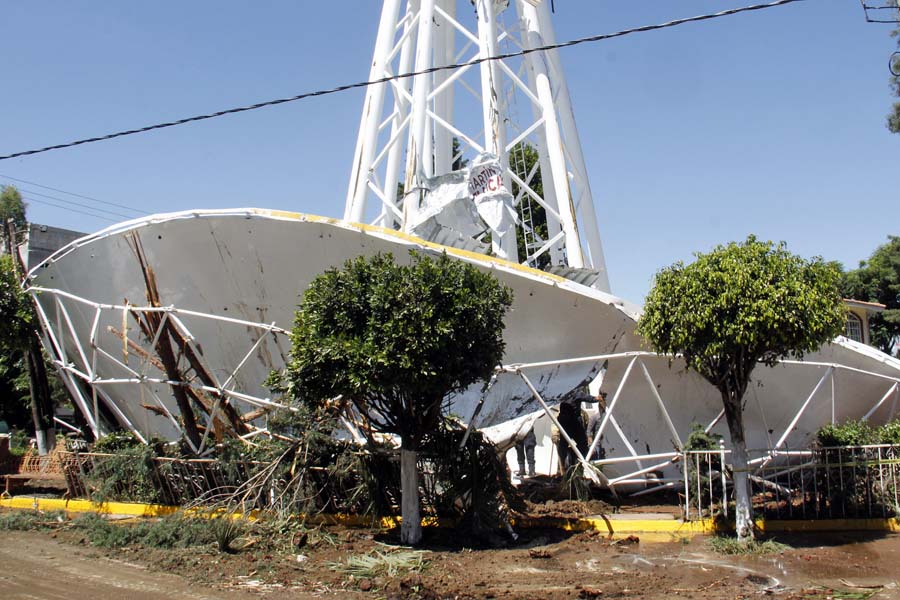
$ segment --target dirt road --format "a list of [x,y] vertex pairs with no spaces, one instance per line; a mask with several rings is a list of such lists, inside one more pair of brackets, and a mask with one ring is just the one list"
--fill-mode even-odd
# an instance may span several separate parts
[[702,539],[649,543],[610,542],[604,538],[582,534],[552,540],[537,536],[522,546],[510,549],[430,552],[431,566],[423,573],[392,580],[363,583],[328,567],[350,555],[371,552],[375,543],[368,534],[342,533],[342,543],[324,552],[311,555],[300,564],[295,557],[271,558],[271,577],[258,577],[260,559],[244,554],[224,555],[211,548],[171,551],[165,554],[141,549],[106,551],[56,539],[48,532],[5,532],[0,535],[0,595],[4,600],[35,599],[97,600],[130,599],[145,600],[170,599],[209,600],[341,598],[531,598],[535,599],[618,598],[660,599],[678,597],[725,600],[771,596],[785,599],[900,598],[900,535],[862,537],[850,534],[787,539],[793,548],[776,556],[737,559],[713,554]]
[[0,596],[8,600],[43,599],[78,600],[82,599],[109,600],[161,600],[165,599],[202,600],[237,600],[254,597],[248,593],[235,593],[192,585],[182,576],[150,571],[144,566],[111,559],[92,549],[57,542],[47,534],[28,532],[4,532],[0,538]]

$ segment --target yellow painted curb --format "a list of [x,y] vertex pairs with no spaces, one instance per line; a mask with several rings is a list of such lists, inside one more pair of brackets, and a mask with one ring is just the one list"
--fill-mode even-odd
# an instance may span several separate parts
[[710,534],[717,530],[712,520],[708,520],[685,522],[675,519],[620,519],[612,518],[602,515],[572,519],[553,517],[525,518],[514,519],[513,524],[520,527],[529,528],[544,527],[561,529],[567,531],[587,531],[592,530],[611,535],[626,535],[636,533],[659,533],[670,534],[674,536]]
[[[675,537],[714,534],[722,530],[713,520],[690,521],[686,522],[676,519],[619,519],[602,515],[583,518],[573,518],[545,517],[513,519],[512,525],[524,528],[553,528],[569,531],[594,531],[613,536],[636,534],[667,534]],[[107,515],[135,517],[159,517],[181,512],[181,507],[138,503],[111,502],[97,503],[87,500],[71,499],[54,499],[19,496],[0,500],[0,508],[81,513],[88,512]],[[783,532],[876,531],[900,532],[900,518],[872,518],[867,519],[776,520],[756,521],[757,529],[769,533]],[[372,527],[386,529],[397,527],[401,522],[401,517],[384,517],[376,519],[359,515],[339,514],[309,516],[306,520],[311,523],[357,527]],[[423,526],[449,527],[455,525],[455,520],[427,517],[422,520]],[[208,516],[208,512],[201,508],[184,511],[189,514]],[[255,511],[246,516],[251,519],[257,518],[259,514]],[[234,514],[232,518],[240,518],[246,515]]]
[[19,496],[0,500],[0,508],[22,509],[48,511],[86,512],[119,516],[158,517],[178,512],[179,508],[170,506],[135,503],[110,502],[96,503],[88,500],[72,499],[54,499]]
[[896,532],[900,531],[900,521],[896,518],[860,518],[858,519],[832,519],[810,520],[783,520],[757,521],[756,524],[759,530],[770,533],[779,532],[793,533],[808,532],[845,531],[875,531]]

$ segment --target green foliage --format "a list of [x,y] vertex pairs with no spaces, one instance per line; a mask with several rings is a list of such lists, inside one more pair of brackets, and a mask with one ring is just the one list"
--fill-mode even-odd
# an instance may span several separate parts
[[638,330],[659,353],[682,356],[688,368],[697,372],[719,390],[733,447],[737,534],[740,539],[752,536],[749,490],[747,483],[743,419],[743,398],[754,369],[759,362],[772,366],[780,359],[792,356],[799,358],[837,336],[845,327],[845,313],[838,287],[840,270],[819,258],[808,261],[787,251],[783,243],[761,242],[751,235],[742,243],[733,242],[705,254],[698,253],[694,262],[687,266],[679,262],[657,273],[654,286],[648,296]]
[[373,550],[366,554],[348,556],[345,561],[328,563],[329,569],[359,578],[368,578],[385,577],[392,578],[414,572],[423,572],[431,562],[426,557],[426,551],[407,550],[397,549],[383,544],[383,550]]
[[859,446],[875,444],[881,444],[900,445],[900,419],[889,422],[877,428],[873,428],[867,421],[859,420],[853,420],[838,424],[829,424],[819,429],[816,434],[817,445],[823,448],[849,446]]
[[26,216],[26,210],[27,206],[18,190],[13,186],[0,186],[0,223],[5,228],[8,220],[12,218],[17,234],[21,233],[27,225]]
[[0,512],[0,531],[32,531],[48,529],[58,525],[63,519],[62,513],[56,512],[26,511],[15,510],[6,512]]
[[720,440],[722,440],[722,435],[711,433],[707,433],[703,425],[695,422],[691,424],[691,430],[684,444],[684,449],[688,451],[718,450]]
[[[891,456],[892,452],[888,450],[882,455],[883,449],[871,445],[893,443],[888,439],[900,431],[900,423],[894,422],[876,429],[864,420],[853,420],[838,424],[829,424],[819,429],[816,435],[815,460],[821,467],[815,470],[814,489],[820,490],[821,498],[816,500],[815,507],[818,511],[820,506],[830,515],[867,516],[877,512],[887,515],[895,514],[897,509],[891,482],[885,487],[885,474],[882,469],[882,458]],[[859,446],[871,446],[866,448],[856,448]]]
[[[510,168],[540,197],[544,198],[544,192],[538,152],[533,146],[523,141],[515,145],[509,153]],[[532,227],[537,237],[545,241],[549,239],[546,213],[545,208],[531,198],[514,180],[511,185],[511,193],[517,200],[522,193],[521,207],[530,206]],[[516,228],[518,254],[521,261],[527,256],[526,241],[522,228]],[[537,258],[537,264],[530,264],[536,268],[544,268],[550,265],[550,257],[547,252]],[[534,173],[531,179],[527,178],[534,168]]]
[[[34,352],[35,360],[44,361],[45,370],[30,374],[37,378],[44,376],[44,385],[38,385],[37,391],[39,407],[52,406],[52,402],[66,399],[67,395],[56,377],[52,378],[54,386],[46,378],[46,356],[37,349],[36,334],[37,322],[31,297],[23,290],[12,255],[0,255],[0,393],[5,400],[0,407],[0,418],[15,426],[32,428],[34,424],[32,419],[29,374],[25,365],[27,353]],[[48,410],[43,411],[42,428],[52,426]]]
[[808,261],[789,253],[784,245],[758,241],[753,235],[744,242],[721,245],[708,254],[696,254],[696,262],[686,266],[679,262],[657,273],[654,286],[648,297],[638,330],[661,353],[682,354],[687,364],[721,390],[727,388],[741,397],[757,361],[770,365],[787,356],[802,357],[806,352],[811,352],[843,331],[845,315],[838,288],[840,273],[835,267],[818,258]]
[[[713,511],[713,504],[723,497],[722,492],[722,481],[720,476],[711,476],[712,470],[721,470],[725,468],[722,457],[719,453],[713,454],[687,454],[685,463],[682,468],[686,479],[691,487],[691,501],[696,504],[696,509],[702,513],[707,512],[707,507]],[[685,451],[706,451],[719,450],[722,436],[714,433],[707,433],[702,424],[694,422],[691,426],[691,430],[684,444]]]
[[887,117],[887,126],[889,130],[893,133],[900,133],[900,103],[894,103],[891,111]]
[[879,442],[883,444],[900,445],[900,420],[894,420],[887,423],[878,428],[877,433]]
[[202,546],[214,544],[224,551],[230,551],[230,543],[244,532],[246,524],[226,517],[218,518],[189,518],[180,513],[152,521],[141,521],[135,524],[119,524],[109,521],[94,513],[88,513],[73,520],[73,528],[83,531],[92,545],[107,548],[118,548],[139,544],[143,546],[163,549]]
[[287,396],[316,410],[340,395],[354,404],[380,431],[399,434],[408,448],[415,448],[424,433],[435,429],[440,419],[441,403],[446,395],[488,378],[503,356],[503,318],[512,301],[512,293],[490,275],[443,255],[434,260],[412,251],[410,265],[397,265],[390,254],[359,258],[346,262],[343,269],[332,269],[314,279],[302,298],[292,334],[292,349],[282,388]]
[[465,169],[467,166],[469,161],[463,157],[463,150],[459,139],[455,135],[452,140],[452,156],[454,159],[450,169],[455,171]]
[[130,447],[120,447],[112,455],[93,462],[93,469],[86,474],[85,482],[90,492],[91,499],[97,502],[114,501],[131,501],[151,503],[166,503],[167,497],[159,479],[157,465],[153,464],[156,454],[151,446],[138,444]]
[[807,261],[788,252],[784,245],[758,241],[751,235],[743,244],[733,243],[718,247],[708,254],[697,254],[695,262],[686,266],[680,262],[659,272],[638,329],[661,352],[682,354],[689,365],[715,383],[720,379],[723,366],[731,367],[731,358],[740,355],[752,364],[759,360],[769,365],[789,355],[801,356],[816,349],[843,330],[844,315],[837,286],[839,273],[820,259]]
[[517,509],[524,508],[515,489],[511,484],[505,461],[498,455],[494,446],[477,430],[471,431],[464,447],[459,449],[466,428],[449,418],[446,422],[429,434],[424,443],[423,456],[430,466],[425,470],[431,473],[425,495],[426,500],[437,516],[458,518],[461,529],[476,536],[499,530],[507,521],[510,506]]
[[96,440],[93,445],[92,451],[98,453],[106,453],[113,454],[128,449],[136,448],[143,445],[131,432],[112,432]]
[[231,553],[236,552],[232,544],[244,534],[247,528],[246,522],[229,516],[223,516],[217,518],[211,519],[210,524],[212,528],[217,547],[220,552]]
[[841,283],[841,291],[845,297],[858,300],[884,304],[887,308],[884,312],[870,316],[869,323],[872,344],[887,353],[891,353],[900,339],[900,236],[889,236],[887,242],[876,249],[868,260],[861,263],[859,268],[845,273]]
[[34,334],[36,323],[30,298],[22,288],[20,280],[17,276],[12,256],[3,254],[0,258],[0,350],[5,354],[18,353],[24,350],[27,346],[30,336]]
[[[900,54],[893,54],[891,61],[891,69],[892,75],[890,79],[890,86],[894,96],[900,97],[900,76],[893,75],[893,73],[900,73]],[[900,103],[894,103],[891,111],[887,117],[887,127],[893,133],[900,133]],[[900,22],[900,8],[894,13]],[[892,35],[897,38],[899,30],[893,30]],[[898,38],[898,48],[900,48],[900,38]]]
[[828,424],[818,430],[816,434],[817,444],[823,448],[845,446],[858,446],[879,443],[878,433],[868,422],[861,420],[852,420],[838,424]]
[[759,555],[780,554],[792,548],[788,545],[778,542],[773,539],[765,540],[752,540],[745,542],[740,541],[734,537],[724,536],[714,536],[709,539],[709,547],[716,553],[727,555]]
[[21,429],[33,426],[30,407],[30,400],[27,375],[21,355],[0,354],[0,398],[4,398],[0,405],[0,420],[5,421],[11,428]]

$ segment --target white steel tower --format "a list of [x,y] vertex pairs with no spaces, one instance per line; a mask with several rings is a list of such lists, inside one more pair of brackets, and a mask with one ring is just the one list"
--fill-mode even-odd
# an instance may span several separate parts
[[[593,200],[569,93],[556,49],[392,80],[367,88],[344,214],[346,220],[409,230],[410,215],[422,208],[424,181],[449,173],[485,151],[497,156],[517,213],[518,240],[489,230],[494,254],[515,261],[551,269],[585,269],[594,272],[580,279],[604,291],[610,290]],[[405,0],[384,0],[369,78],[375,80],[555,44],[548,0]]]

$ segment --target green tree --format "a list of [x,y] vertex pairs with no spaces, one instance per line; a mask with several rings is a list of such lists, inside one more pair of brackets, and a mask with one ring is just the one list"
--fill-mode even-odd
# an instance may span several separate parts
[[21,237],[27,225],[26,214],[27,205],[23,200],[20,193],[16,187],[12,186],[0,186],[0,216],[4,228],[6,228],[8,221],[12,221],[17,233],[16,238],[16,242],[21,241]]
[[[28,377],[32,418],[40,452],[45,453],[51,450],[55,444],[55,429],[53,419],[53,404],[51,388],[47,375],[45,360],[37,336],[37,323],[31,299],[21,286],[24,270],[19,262],[16,246],[20,242],[27,224],[25,215],[26,206],[17,189],[12,186],[4,186],[0,191],[0,218],[5,246],[9,253],[2,256],[0,262],[0,350],[4,355],[4,364],[21,359]],[[16,370],[6,368],[3,374],[14,375]],[[10,386],[15,390],[22,387],[14,383]]]
[[[511,149],[508,156],[511,170],[520,178],[540,197],[544,198],[544,192],[538,152],[533,146],[524,142],[520,142]],[[537,238],[544,241],[549,238],[548,233],[546,210],[526,192],[522,195],[520,207],[531,212],[531,226]],[[534,252],[536,248],[526,248],[526,238],[523,226],[516,229],[518,256],[523,260],[528,256],[528,252]],[[545,252],[529,265],[534,267],[543,269],[550,265],[550,254]],[[511,185],[511,192],[514,198],[518,198],[521,188],[514,180]]]
[[[900,97],[900,52],[896,52],[891,56],[890,63],[892,75],[890,81],[890,85],[894,96]],[[893,133],[900,133],[900,101],[893,104],[892,110],[887,117],[887,127]],[[891,35],[898,38],[898,50],[900,50],[900,29],[895,29]],[[894,14],[900,23],[900,7]]]
[[283,381],[288,396],[317,409],[339,396],[352,403],[377,431],[399,435],[401,440],[402,520],[401,536],[404,543],[415,544],[421,539],[416,457],[425,436],[442,424],[445,397],[489,376],[502,359],[505,346],[502,336],[503,319],[512,301],[512,292],[490,275],[443,255],[435,260],[412,252],[410,265],[397,265],[390,254],[359,258],[347,262],[342,269],[332,269],[314,279],[302,297],[292,333],[292,352]]
[[[27,385],[22,389],[22,383],[25,368],[17,339],[19,332],[15,331],[21,323],[18,314],[21,303],[20,290],[10,256],[2,256],[0,266],[0,317],[4,321],[0,326],[0,393],[4,399],[0,410],[0,418],[13,427],[19,428],[26,427],[31,418]],[[0,186],[0,225],[3,229],[0,237],[3,241],[3,248],[8,249],[7,221],[11,219],[18,238],[26,223],[25,216],[26,206],[15,186]],[[17,350],[11,351],[11,346]]]
[[817,258],[807,261],[788,252],[783,243],[762,242],[750,235],[745,242],[720,246],[707,254],[696,254],[696,261],[688,265],[679,262],[658,272],[637,329],[660,353],[681,354],[686,364],[717,388],[720,393],[731,438],[738,538],[747,539],[753,536],[743,420],[743,399],[754,368],[759,362],[769,366],[788,356],[800,357],[817,349],[843,331],[845,314],[838,288],[840,273],[836,267]]
[[24,364],[19,357],[4,353],[0,358],[0,421],[5,421],[10,428],[17,429],[27,429],[32,423],[29,400],[27,375],[24,371]]
[[899,355],[898,340],[900,340],[900,236],[888,236],[888,242],[878,247],[867,261],[861,262],[859,268],[845,273],[841,283],[841,290],[845,297],[858,300],[881,303],[887,307],[885,311],[870,318],[869,323],[872,344],[884,352]]
[[[55,429],[53,421],[52,394],[43,355],[40,349],[36,331],[37,323],[30,296],[21,288],[19,272],[12,255],[6,254],[0,256],[0,351],[4,356],[3,375],[14,376],[22,371],[17,364],[20,359],[24,363],[29,385],[32,417],[39,448],[42,453],[50,452],[55,444]],[[11,381],[9,387],[18,394],[22,387],[18,381]],[[8,368],[7,362],[12,362],[16,368]],[[10,397],[10,404],[15,405],[17,400]]]

